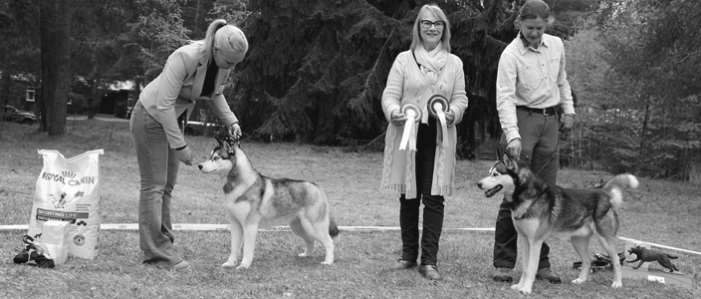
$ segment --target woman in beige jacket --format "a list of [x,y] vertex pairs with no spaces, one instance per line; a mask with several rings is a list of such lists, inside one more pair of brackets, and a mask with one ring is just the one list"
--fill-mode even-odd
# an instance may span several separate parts
[[[465,90],[465,80],[462,61],[450,52],[450,27],[444,12],[436,5],[424,5],[420,10],[414,23],[412,43],[409,50],[398,54],[391,68],[382,97],[382,109],[389,123],[386,132],[382,180],[381,184],[383,189],[400,193],[400,220],[402,244],[402,255],[395,268],[404,269],[416,267],[419,250],[419,232],[418,227],[420,202],[424,202],[423,217],[423,234],[421,238],[421,265],[418,271],[428,279],[437,280],[441,278],[436,268],[438,247],[444,215],[444,197],[452,194],[455,169],[456,124],[460,122],[468,103]],[[429,112],[428,101],[435,97],[447,99],[443,118]],[[408,119],[405,106],[413,107],[418,119]],[[410,121],[417,121],[417,130],[405,123]]]
[[209,26],[204,40],[192,42],[175,50],[168,58],[161,73],[143,89],[133,110],[130,121],[130,127],[135,144],[140,176],[139,219],[140,247],[144,254],[144,264],[164,264],[175,269],[188,268],[189,264],[178,255],[173,246],[174,237],[170,217],[171,194],[176,181],[179,161],[191,166],[193,157],[177,120],[182,116],[187,119],[196,101],[201,100],[206,101],[212,109],[227,127],[230,135],[236,138],[240,137],[241,133],[237,118],[231,110],[222,93],[229,74],[236,64],[243,60],[248,48],[248,43],[242,31],[235,26],[226,24],[226,20],[215,20]]

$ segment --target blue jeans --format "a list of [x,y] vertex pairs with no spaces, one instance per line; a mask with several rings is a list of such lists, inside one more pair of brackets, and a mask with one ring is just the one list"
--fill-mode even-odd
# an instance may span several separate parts
[[133,109],[130,121],[130,127],[136,150],[140,176],[140,190],[138,212],[140,247],[144,254],[144,263],[166,262],[172,264],[178,263],[183,260],[178,254],[173,246],[174,238],[170,216],[171,196],[177,177],[179,162],[175,156],[174,150],[170,148],[164,131],[161,125],[146,110],[138,100]]

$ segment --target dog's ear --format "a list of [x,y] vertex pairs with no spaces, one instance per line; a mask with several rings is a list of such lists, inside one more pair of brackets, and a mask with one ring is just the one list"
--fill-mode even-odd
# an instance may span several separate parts
[[221,135],[217,135],[214,137],[217,142],[218,146],[220,147],[224,147],[225,142],[222,137]]
[[496,161],[494,165],[490,168],[490,175],[501,174],[506,174],[508,170],[506,164],[502,161]]
[[225,152],[231,156],[235,152],[233,148],[231,143],[227,140],[222,142],[222,147],[224,151]]

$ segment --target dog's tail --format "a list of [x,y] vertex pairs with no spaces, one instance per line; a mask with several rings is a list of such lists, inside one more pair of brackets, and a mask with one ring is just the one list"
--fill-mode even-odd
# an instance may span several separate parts
[[337,225],[334,220],[333,217],[329,217],[329,234],[332,238],[337,236],[340,232],[340,231],[337,226]]
[[631,174],[626,173],[617,175],[606,183],[603,188],[609,193],[610,197],[610,201],[613,206],[617,209],[621,207],[623,203],[623,198],[622,189],[626,188],[638,188],[639,182],[635,176]]

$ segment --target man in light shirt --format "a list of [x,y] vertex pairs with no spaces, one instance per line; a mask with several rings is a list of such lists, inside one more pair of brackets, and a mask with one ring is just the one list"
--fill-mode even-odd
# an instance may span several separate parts
[[[516,24],[519,29],[519,35],[503,50],[499,62],[496,87],[496,104],[503,132],[502,141],[506,146],[505,151],[510,158],[524,162],[533,170],[536,175],[550,184],[555,184],[559,166],[558,155],[559,130],[569,130],[573,126],[575,113],[570,86],[566,78],[564,45],[561,39],[543,32],[553,21],[549,6],[541,0],[527,0],[520,9]],[[517,251],[517,234],[514,228],[509,207],[504,200],[500,207],[495,228],[494,259],[494,268],[493,279],[497,281],[513,281],[511,273],[516,261]],[[541,250],[537,278],[547,280],[552,283],[560,283],[560,278],[551,271],[548,257],[549,247],[544,243]]]

